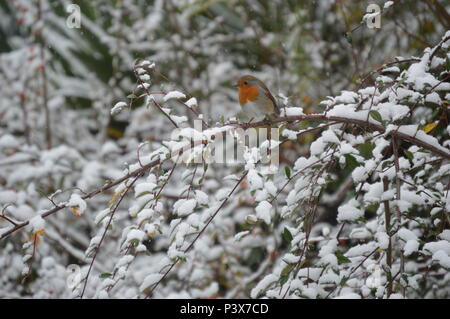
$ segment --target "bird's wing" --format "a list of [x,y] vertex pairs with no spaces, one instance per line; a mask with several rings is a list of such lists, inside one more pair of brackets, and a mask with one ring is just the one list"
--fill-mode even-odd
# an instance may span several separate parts
[[272,101],[274,105],[275,111],[276,114],[279,115],[279,108],[277,103],[275,99],[267,87],[263,82],[262,85],[262,86],[264,90],[264,94]]

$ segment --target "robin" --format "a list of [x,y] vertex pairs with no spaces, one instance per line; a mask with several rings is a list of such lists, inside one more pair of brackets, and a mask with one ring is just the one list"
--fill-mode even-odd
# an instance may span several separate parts
[[269,118],[274,115],[279,116],[279,109],[275,99],[267,87],[262,81],[255,77],[250,75],[245,75],[240,77],[237,83],[239,102],[242,108],[242,113],[252,121],[253,119],[257,120],[261,120],[265,118]]

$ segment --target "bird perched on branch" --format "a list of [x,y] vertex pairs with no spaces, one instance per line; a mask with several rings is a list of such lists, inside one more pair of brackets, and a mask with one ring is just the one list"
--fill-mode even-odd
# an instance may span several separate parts
[[270,119],[271,117],[279,115],[279,109],[275,99],[267,87],[262,81],[255,77],[250,75],[245,75],[240,77],[235,86],[238,88],[238,92],[239,102],[242,108],[242,112],[250,121],[255,120]]

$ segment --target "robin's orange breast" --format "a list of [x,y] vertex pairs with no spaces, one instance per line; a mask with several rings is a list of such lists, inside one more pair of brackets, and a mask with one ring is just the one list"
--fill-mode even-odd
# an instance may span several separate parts
[[259,89],[257,86],[249,85],[244,85],[246,86],[239,87],[239,102],[242,106],[248,102],[253,102],[257,100],[259,95]]

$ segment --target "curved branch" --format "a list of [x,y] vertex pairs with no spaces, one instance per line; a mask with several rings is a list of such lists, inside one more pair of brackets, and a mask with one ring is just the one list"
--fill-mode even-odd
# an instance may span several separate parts
[[[129,173],[118,179],[81,197],[83,199],[88,199],[93,197],[115,186],[132,177],[135,177],[143,173],[151,168],[160,164],[162,162],[158,159],[157,159],[142,167],[134,171]],[[14,227],[1,234],[0,239],[1,240],[7,237],[18,230],[21,229],[29,224],[28,220],[14,226]],[[43,219],[67,207],[67,203],[63,203],[58,205],[47,211],[40,215]]]
[[[288,116],[276,118],[271,121],[270,124],[297,121],[322,121],[344,123],[352,124],[367,128],[384,133],[386,132],[386,128],[383,125],[374,123],[370,121],[344,117],[338,116],[330,116],[324,113],[317,114],[306,114],[294,116]],[[409,135],[396,130],[390,130],[389,134],[393,136],[421,147],[450,161],[450,151],[441,146],[436,146],[414,136]],[[151,168],[161,163],[161,159],[157,159],[146,165],[110,183],[81,197],[84,199],[89,199],[117,185],[130,178],[141,174]],[[28,225],[30,221],[25,221],[18,224],[0,235],[0,240],[7,237],[16,231]],[[247,124],[237,123],[230,123],[225,125],[235,125],[244,129],[262,126],[267,126],[268,122],[266,121],[261,121]],[[67,207],[67,203],[63,203],[58,205],[40,215],[44,218],[57,212]]]
[[[383,125],[374,123],[370,121],[356,119],[338,116],[330,116],[323,113],[317,114],[307,114],[295,116],[288,116],[276,118],[271,121],[272,124],[275,123],[297,121],[333,121],[335,122],[352,124],[371,129],[382,133],[386,133],[386,129]],[[409,142],[428,150],[431,152],[444,158],[450,160],[450,150],[447,150],[443,147],[438,147],[416,137],[400,132],[397,130],[392,130],[388,133],[393,136]],[[248,128],[252,128],[262,126],[267,126],[268,121],[261,121],[247,124],[231,123],[245,129]]]

